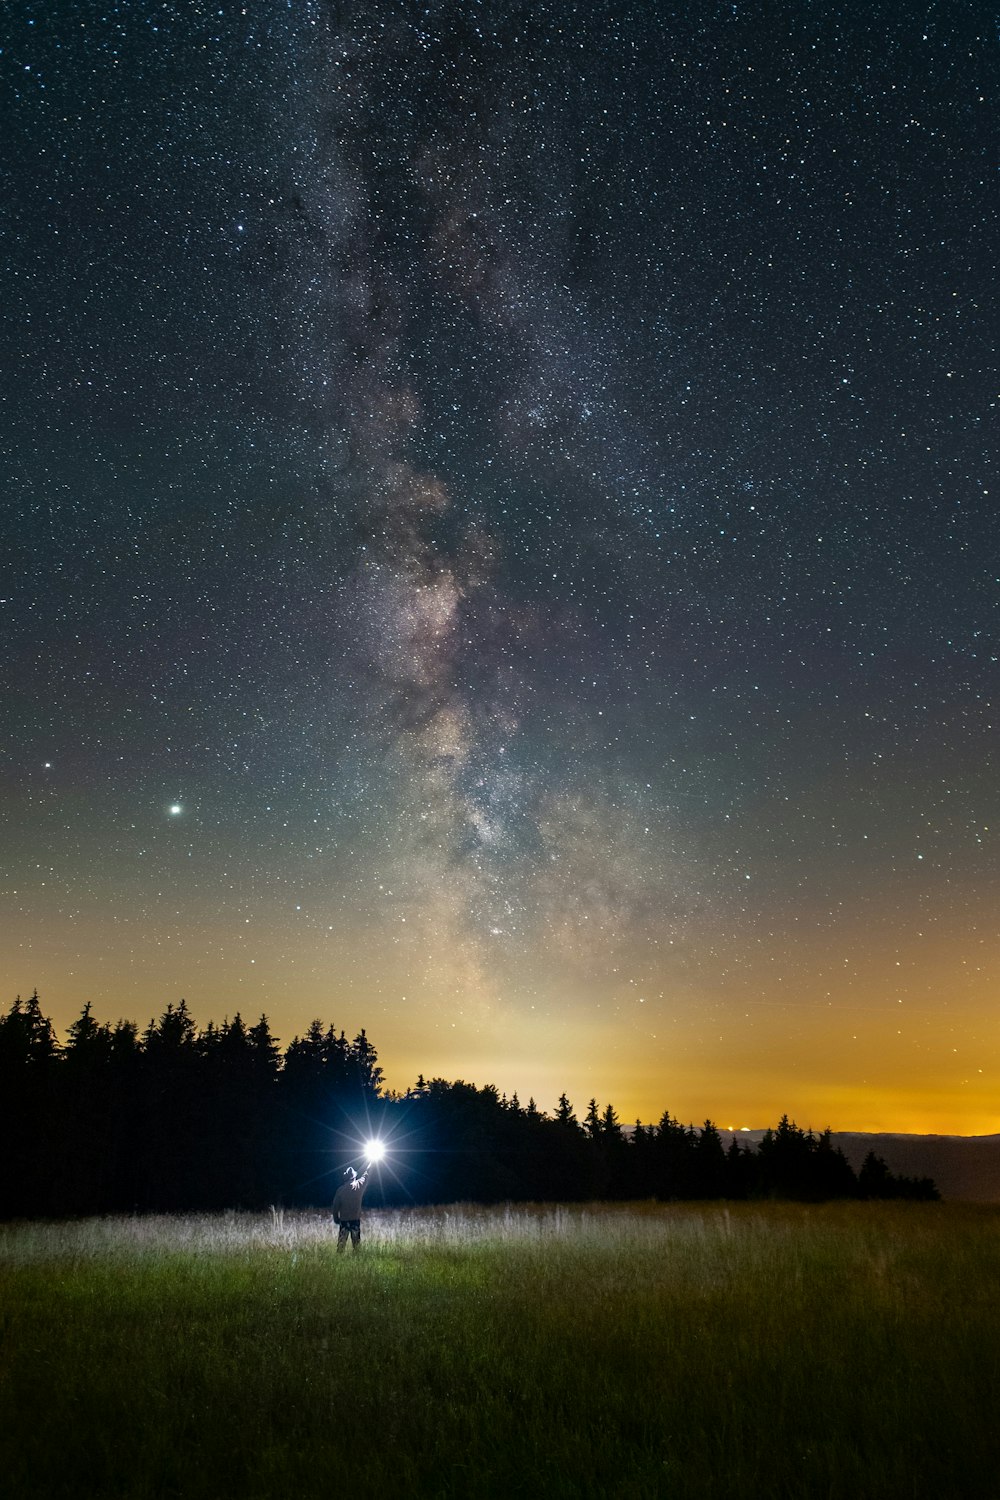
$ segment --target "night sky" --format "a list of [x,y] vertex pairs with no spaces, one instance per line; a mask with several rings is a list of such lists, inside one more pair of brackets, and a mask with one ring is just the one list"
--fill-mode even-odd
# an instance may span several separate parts
[[996,7],[808,0],[665,4],[134,0],[16,0],[4,7],[0,424],[4,501],[0,1004],[35,988],[61,1028],[91,999],[97,1018],[147,1020],[184,995],[199,1023],[266,1011],[283,1045],[315,1016],[372,1037],[394,1088],[431,1075],[489,1083],[551,1111],[561,1090],[637,1115],[762,1126],[786,1110],[804,1126],[974,1133],[1000,1130],[1000,783],[996,774],[999,568],[995,481]]

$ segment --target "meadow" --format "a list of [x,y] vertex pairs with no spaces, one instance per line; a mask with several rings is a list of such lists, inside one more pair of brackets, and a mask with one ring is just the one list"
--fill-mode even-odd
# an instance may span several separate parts
[[508,1497],[723,1500],[859,1500],[988,1496],[1000,1493],[1000,1208],[974,1205],[850,1203],[824,1205],[712,1204],[381,1210],[366,1217],[363,1251],[336,1256],[328,1216],[318,1212],[130,1218],[0,1226],[0,1473],[6,1497],[325,1497],[342,1488],[363,1496]]

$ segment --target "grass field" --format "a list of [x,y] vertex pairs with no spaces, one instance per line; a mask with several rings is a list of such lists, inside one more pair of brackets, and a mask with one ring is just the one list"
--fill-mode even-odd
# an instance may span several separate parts
[[130,1219],[0,1227],[0,1490],[9,1497],[327,1497],[341,1489],[365,1497],[715,1497],[719,1500],[889,1500],[1000,1496],[1000,1207],[853,1204],[839,1205],[708,1205],[381,1211],[366,1218],[363,1252],[336,1257],[326,1216],[315,1214]]

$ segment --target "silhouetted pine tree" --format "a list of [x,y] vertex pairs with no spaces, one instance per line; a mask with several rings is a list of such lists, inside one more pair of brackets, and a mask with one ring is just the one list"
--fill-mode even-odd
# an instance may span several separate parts
[[116,1156],[113,1132],[117,1123],[112,1065],[114,1043],[110,1024],[97,1024],[89,1000],[75,1022],[70,1026],[62,1058],[58,1108],[59,1150],[52,1166],[54,1195],[61,1212],[75,1214],[109,1210],[115,1206],[114,1168]]
[[543,1196],[548,1201],[565,1202],[579,1200],[590,1195],[592,1177],[588,1139],[578,1121],[567,1095],[563,1092],[558,1101],[553,1120],[547,1123],[546,1136],[546,1188]]
[[941,1197],[931,1178],[917,1178],[894,1175],[884,1160],[873,1151],[869,1151],[862,1164],[858,1177],[858,1193],[862,1198],[885,1199],[907,1199],[921,1201],[936,1201]]
[[726,1151],[725,1180],[725,1196],[730,1199],[743,1200],[749,1198],[755,1187],[755,1160],[754,1153],[748,1149],[742,1149],[735,1135]]
[[854,1197],[858,1191],[858,1182],[854,1172],[842,1150],[833,1144],[831,1131],[828,1126],[816,1139],[810,1174],[810,1195],[818,1201]]
[[555,1120],[562,1125],[577,1127],[578,1121],[572,1106],[565,1092],[560,1095],[554,1115]]
[[142,1172],[140,1208],[178,1209],[206,1206],[203,1182],[203,1111],[199,1085],[202,1077],[195,1025],[184,998],[175,1006],[170,1002],[158,1020],[152,1020],[143,1036],[140,1073],[142,1088],[139,1149]]
[[637,1119],[627,1140],[620,1180],[622,1198],[635,1199],[653,1196],[653,1183],[655,1172],[655,1132],[652,1127],[646,1127]]
[[655,1197],[667,1200],[697,1196],[697,1176],[695,1166],[695,1136],[691,1129],[682,1125],[665,1111],[657,1127],[655,1136],[653,1193]]
[[24,1003],[18,995],[6,1016],[0,1019],[0,1190],[12,1213],[31,1215],[55,1212],[52,1196],[52,1168],[58,1143],[57,1066],[60,1051],[51,1022],[42,1013],[37,991]]
[[248,1087],[253,1099],[253,1121],[250,1131],[254,1161],[254,1201],[260,1206],[279,1201],[282,1197],[279,1172],[281,1159],[278,1141],[279,1108],[278,1092],[281,1057],[279,1046],[271,1032],[267,1016],[263,1014],[248,1033],[249,1057]]
[[295,1037],[287,1048],[278,1083],[279,1123],[282,1147],[279,1171],[285,1202],[308,1203],[333,1197],[337,1161],[346,1155],[357,1156],[357,1146],[348,1147],[353,1122],[346,1106],[349,1093],[356,1099],[360,1089],[345,1034],[331,1025],[324,1031],[321,1020],[313,1020],[302,1038]]
[[892,1177],[886,1162],[870,1149],[863,1162],[859,1174],[858,1184],[860,1196],[864,1198],[886,1198],[891,1196]]
[[810,1146],[803,1132],[783,1114],[776,1130],[767,1129],[758,1147],[761,1186],[764,1193],[778,1197],[801,1198],[805,1195],[809,1177]]
[[139,1207],[146,1195],[145,1160],[143,1148],[143,1134],[145,1119],[145,1087],[142,1047],[136,1023],[120,1019],[112,1029],[109,1065],[109,1085],[110,1111],[107,1152],[108,1187],[107,1210],[130,1211]]
[[350,1045],[348,1056],[351,1081],[359,1096],[359,1101],[373,1102],[378,1095],[383,1083],[383,1071],[379,1065],[376,1051],[363,1028]]
[[716,1198],[725,1196],[727,1177],[725,1153],[719,1133],[712,1120],[706,1120],[699,1133],[694,1150],[694,1170],[698,1196],[706,1198]]

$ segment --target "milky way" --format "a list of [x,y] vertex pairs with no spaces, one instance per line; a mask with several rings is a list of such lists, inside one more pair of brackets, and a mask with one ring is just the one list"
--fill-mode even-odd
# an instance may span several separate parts
[[771,1117],[785,1107],[818,1124],[990,1129],[1000,1063],[995,774],[998,554],[990,480],[997,404],[991,320],[996,212],[990,181],[997,70],[994,20],[985,6],[691,5],[501,4],[61,4],[10,6],[5,47],[9,292],[0,311],[8,547],[5,634],[3,977],[10,994],[36,986],[63,1025],[82,1006],[143,1018],[184,993],[199,1019],[268,1010],[285,1041],[314,1015],[371,1030],[396,1087],[420,1072],[489,1079],[550,1106],[561,1089],[610,1096],[627,1111]]

